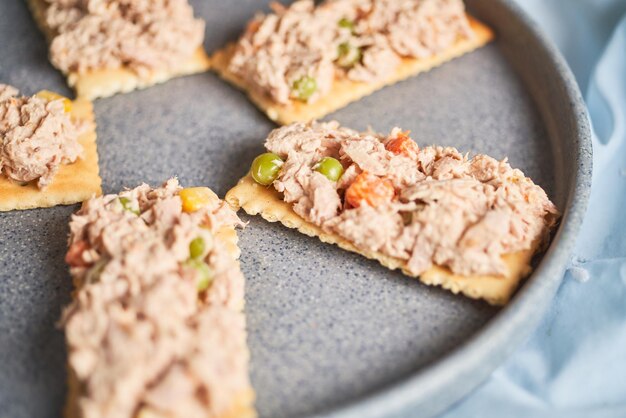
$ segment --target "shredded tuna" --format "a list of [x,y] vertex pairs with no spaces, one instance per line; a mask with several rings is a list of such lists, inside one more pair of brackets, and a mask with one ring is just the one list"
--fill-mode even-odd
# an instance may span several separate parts
[[[73,301],[63,314],[70,368],[80,383],[78,406],[81,416],[88,418],[133,418],[140,407],[158,411],[160,415],[199,418],[224,415],[233,405],[233,400],[249,387],[247,372],[248,355],[245,343],[245,323],[242,311],[244,279],[238,265],[214,235],[221,227],[241,224],[234,212],[221,201],[192,213],[183,213],[178,182],[174,178],[159,188],[153,189],[145,185],[117,194],[87,200],[71,220],[70,249],[66,258],[78,289]],[[203,276],[192,261],[205,263],[213,280],[207,290],[198,289],[198,280]],[[204,250],[199,259],[191,259],[190,242],[199,238],[204,242]]]
[[59,100],[48,101],[36,96],[28,97],[18,95],[18,90],[8,85],[0,84],[0,174],[14,181],[22,183],[37,181],[37,186],[42,189],[51,183],[61,165],[75,162],[82,153],[82,148],[78,141],[80,130],[65,111],[63,101]]
[[[501,275],[507,272],[502,255],[529,249],[537,242],[545,242],[559,215],[558,211],[542,189],[517,169],[513,169],[506,161],[498,161],[486,155],[476,155],[471,159],[454,148],[432,146],[421,148],[397,127],[387,137],[369,132],[360,133],[340,127],[338,122],[295,124],[273,130],[266,142],[266,148],[285,159],[282,170],[273,185],[300,216],[329,232],[341,235],[362,249],[381,252],[407,261],[409,270],[418,275],[434,265],[445,267],[460,275]],[[369,179],[381,179],[394,185],[395,199],[365,199],[357,206],[344,204],[344,196],[353,195],[351,187],[359,173],[368,173]],[[337,182],[330,181],[313,168],[326,155],[339,159],[346,170]],[[358,197],[368,192],[359,185]],[[398,141],[410,141],[401,148]]]
[[171,68],[192,56],[203,41],[205,24],[202,20],[194,18],[193,11],[187,0],[45,0],[48,4],[45,16],[47,24],[55,33],[50,48],[50,53],[53,64],[63,71],[81,73],[96,69],[113,69],[123,67],[129,68],[141,74],[154,69]]
[[[237,44],[236,51],[229,65],[230,70],[244,79],[259,92],[266,94],[278,103],[287,104],[291,98],[312,102],[329,92],[336,77],[345,77],[354,81],[370,82],[388,77],[393,73],[403,58],[425,58],[446,49],[460,38],[469,38],[473,35],[466,16],[462,0],[328,0],[316,7],[312,0],[298,0],[288,7],[273,3],[273,14],[259,14],[250,22],[246,31]],[[316,91],[305,100],[296,93],[294,83],[304,77],[315,79]]]

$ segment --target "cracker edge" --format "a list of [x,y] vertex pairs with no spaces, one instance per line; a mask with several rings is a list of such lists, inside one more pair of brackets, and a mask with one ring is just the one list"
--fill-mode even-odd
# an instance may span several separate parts
[[539,248],[539,242],[533,243],[531,249],[505,255],[503,259],[509,269],[504,277],[492,276],[463,276],[454,274],[447,268],[435,266],[419,276],[412,273],[408,270],[407,261],[376,252],[360,249],[347,240],[336,234],[325,232],[319,227],[306,221],[293,211],[290,204],[282,200],[281,195],[275,189],[262,186],[256,183],[248,173],[226,195],[225,200],[236,209],[242,208],[250,215],[260,214],[264,219],[270,222],[280,222],[286,227],[295,229],[308,236],[317,237],[323,242],[337,245],[341,248],[378,261],[384,266],[392,270],[400,269],[405,275],[415,278],[426,284],[439,286],[456,294],[460,293],[474,299],[483,299],[492,305],[501,306],[506,304],[514,293],[522,279],[529,275],[532,269],[530,263],[534,254]]
[[73,163],[61,165],[48,187],[42,190],[38,188],[34,181],[22,186],[10,180],[4,176],[0,176],[0,212],[7,211],[50,207],[60,205],[66,205],[78,203],[95,195],[101,195],[101,179],[99,175],[99,171],[96,138],[96,126],[91,102],[80,99],[73,102],[71,114],[72,119],[88,124],[88,130],[79,136],[78,141],[83,147],[83,156]]
[[[252,387],[249,388],[236,395],[232,408],[218,418],[256,418],[257,414],[253,406],[255,399],[255,393]],[[76,375],[67,362],[66,366],[68,390],[67,398],[64,409],[64,416],[67,418],[81,418],[78,404],[80,389],[80,383]],[[239,265],[240,250],[238,246],[238,236],[234,227],[228,227],[226,226],[221,228],[214,234],[215,238],[222,243],[233,260]],[[174,418],[170,416],[161,414],[157,411],[146,408],[142,408],[135,414],[135,418]],[[219,199],[211,189],[214,199]],[[72,291],[72,298],[76,296],[76,291]],[[247,351],[248,359],[251,354]],[[243,302],[240,310],[243,311]]]
[[[91,99],[109,97],[118,93],[126,93],[134,90],[147,88],[167,81],[176,77],[204,72],[210,69],[211,65],[210,59],[203,47],[199,47],[190,59],[181,63],[175,68],[152,71],[144,76],[140,76],[133,71],[127,68],[95,70],[84,73],[69,72],[65,73],[68,85],[75,90],[77,97]],[[44,0],[27,0],[35,21],[49,43],[54,35],[45,22],[45,14],[46,6]]]
[[251,85],[227,69],[236,47],[236,43],[230,43],[220,50],[216,51],[211,57],[212,67],[222,78],[246,93],[252,102],[264,112],[271,120],[284,125],[300,121],[307,121],[320,118],[364,97],[369,95],[380,89],[432,69],[485,45],[494,38],[494,33],[489,27],[467,14],[471,27],[475,35],[472,39],[459,39],[456,44],[445,51],[426,59],[420,59],[404,58],[395,73],[387,79],[372,83],[354,82],[347,79],[336,79],[330,92],[313,103],[309,104],[293,100],[289,105],[282,105],[275,102],[265,95],[253,89]]

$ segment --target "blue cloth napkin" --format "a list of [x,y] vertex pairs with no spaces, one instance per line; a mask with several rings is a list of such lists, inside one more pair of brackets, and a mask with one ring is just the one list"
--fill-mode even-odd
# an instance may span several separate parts
[[594,129],[594,174],[590,204],[571,264],[551,309],[534,335],[475,392],[442,416],[446,418],[470,417],[626,417],[626,0],[516,0],[557,44],[573,70],[588,106]]

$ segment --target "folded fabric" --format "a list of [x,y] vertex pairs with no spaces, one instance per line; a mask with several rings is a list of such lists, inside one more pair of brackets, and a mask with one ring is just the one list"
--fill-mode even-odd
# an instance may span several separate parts
[[534,335],[475,392],[444,414],[445,418],[474,417],[626,417],[626,285],[626,223],[623,209],[626,205],[626,2],[619,0],[516,0],[559,47],[573,70],[586,100],[594,129],[594,174],[590,204],[571,264],[551,309]]

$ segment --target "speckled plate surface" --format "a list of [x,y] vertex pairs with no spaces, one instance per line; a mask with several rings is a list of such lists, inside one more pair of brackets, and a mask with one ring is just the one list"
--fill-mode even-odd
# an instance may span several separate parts
[[[242,263],[247,279],[247,313],[252,363],[252,379],[258,395],[257,407],[262,417],[276,418],[313,415],[345,417],[434,416],[474,388],[531,332],[556,291],[582,218],[590,185],[591,149],[585,109],[572,76],[555,49],[537,34],[520,11],[505,0],[468,1],[473,12],[497,30],[498,41],[422,76],[389,87],[330,116],[349,126],[387,131],[395,125],[411,130],[421,144],[439,143],[499,157],[507,157],[547,190],[565,215],[553,242],[532,276],[504,310],[423,285],[360,257],[255,217],[241,234]],[[145,181],[155,185],[176,174],[184,185],[209,185],[222,196],[247,170],[252,158],[262,151],[262,141],[273,125],[239,92],[210,73],[175,80],[147,90],[95,102],[103,191],[110,192]],[[62,334],[54,327],[62,307],[69,301],[71,285],[63,257],[66,246],[67,223],[76,206],[0,214],[0,415],[13,418],[60,416],[65,394],[65,354]],[[47,47],[22,1],[0,2],[0,81],[16,85],[28,94],[44,88],[69,94],[61,75],[47,62]],[[193,1],[197,14],[208,20],[205,46],[210,52],[236,37],[245,23],[266,0],[208,1]]]

